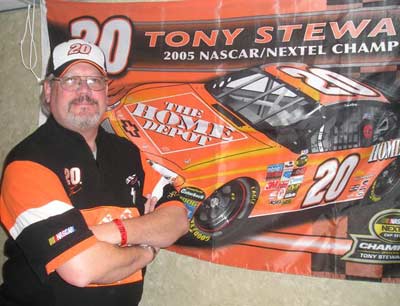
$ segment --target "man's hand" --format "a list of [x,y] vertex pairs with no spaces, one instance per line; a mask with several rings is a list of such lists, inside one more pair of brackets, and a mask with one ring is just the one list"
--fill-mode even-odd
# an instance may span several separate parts
[[149,193],[148,195],[146,195],[147,200],[145,204],[145,207],[144,214],[147,214],[153,212],[155,208],[157,202],[157,198],[156,197],[152,197]]

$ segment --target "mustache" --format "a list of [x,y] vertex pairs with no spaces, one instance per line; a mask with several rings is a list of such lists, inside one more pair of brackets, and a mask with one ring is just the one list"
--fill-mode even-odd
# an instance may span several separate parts
[[73,104],[87,103],[92,104],[98,104],[98,101],[95,99],[94,99],[88,95],[82,95],[70,101],[70,105]]

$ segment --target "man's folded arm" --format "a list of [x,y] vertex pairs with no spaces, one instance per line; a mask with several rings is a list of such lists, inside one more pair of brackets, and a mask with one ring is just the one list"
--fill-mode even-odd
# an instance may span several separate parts
[[[128,244],[137,245],[143,244],[150,245],[161,248],[167,247],[171,245],[188,231],[188,226],[187,211],[180,202],[164,205],[158,207],[153,211],[145,215],[135,218],[122,220],[124,226],[126,230]],[[91,227],[91,229],[95,235],[99,240],[107,242],[111,244],[119,244],[121,241],[121,237],[117,227],[112,222]]]
[[73,257],[55,269],[61,278],[70,284],[75,286],[82,287],[92,284],[110,284],[121,280],[133,274],[143,268],[153,260],[154,254],[150,249],[136,246],[134,247],[120,247],[99,241],[92,246]]
[[2,188],[0,196],[0,212],[1,220],[11,237],[21,249],[32,268],[43,282],[54,270],[67,282],[76,286],[84,286],[95,283],[106,284],[121,280],[147,265],[153,258],[153,252],[149,249],[138,247],[124,248],[98,241],[90,230],[83,216],[79,210],[73,207],[56,175],[40,164],[28,161],[17,161],[8,165],[4,173]]

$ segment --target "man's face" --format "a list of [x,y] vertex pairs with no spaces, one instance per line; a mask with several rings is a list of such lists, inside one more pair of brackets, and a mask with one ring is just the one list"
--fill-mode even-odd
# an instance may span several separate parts
[[50,110],[57,122],[63,126],[69,129],[80,133],[89,131],[93,129],[97,129],[101,118],[106,110],[107,104],[107,87],[102,90],[96,91],[89,88],[84,77],[89,76],[94,76],[103,77],[100,71],[92,65],[87,63],[76,63],[69,68],[63,75],[63,77],[69,77],[78,76],[82,77],[81,87],[71,92],[61,87],[60,81],[53,80],[45,84],[46,101],[50,104]]

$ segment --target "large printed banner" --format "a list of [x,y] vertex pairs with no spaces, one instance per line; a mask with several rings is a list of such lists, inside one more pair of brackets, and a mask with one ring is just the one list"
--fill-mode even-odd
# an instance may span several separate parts
[[399,50],[400,1],[338,0],[289,1],[255,0],[205,0],[117,3],[87,3],[72,1],[46,0],[50,48],[71,37],[82,38],[100,45],[106,54],[110,78],[109,89],[110,103],[103,125],[107,130],[130,140],[141,149],[147,173],[146,189],[155,193],[167,183],[174,184],[189,212],[190,232],[169,249],[176,252],[216,263],[252,269],[336,278],[396,282],[400,281],[400,106]]

